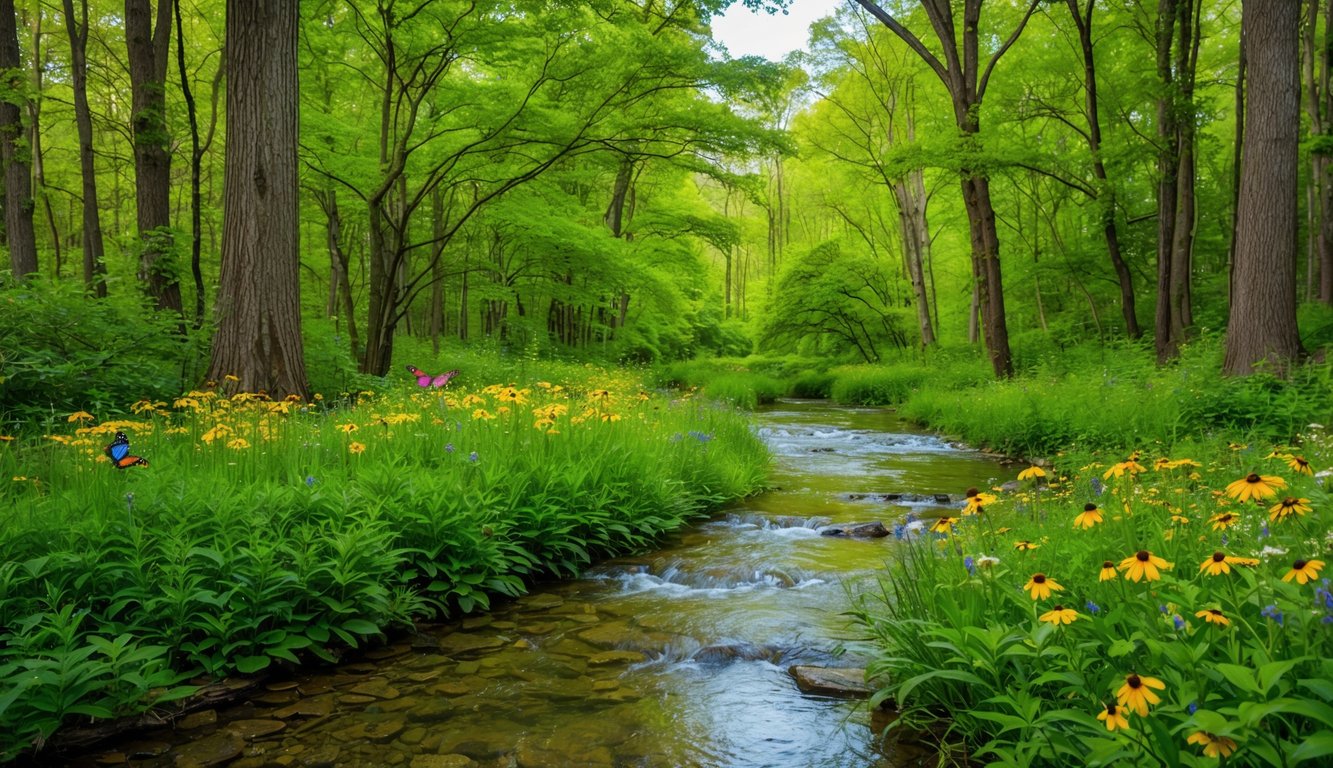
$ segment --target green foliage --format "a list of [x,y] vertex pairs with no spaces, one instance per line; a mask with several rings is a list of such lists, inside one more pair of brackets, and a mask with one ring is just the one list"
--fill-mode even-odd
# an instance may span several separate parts
[[707,397],[747,409],[752,409],[761,404],[770,403],[787,393],[787,388],[781,381],[762,374],[737,372],[724,374],[711,379],[702,388],[701,393]]
[[[253,673],[271,666],[329,660],[415,618],[485,610],[496,597],[521,595],[532,580],[576,574],[596,559],[646,549],[666,533],[723,502],[756,491],[764,480],[768,454],[738,413],[714,406],[644,397],[641,382],[627,375],[572,365],[546,365],[476,352],[447,358],[465,372],[446,390],[421,391],[406,375],[385,394],[363,393],[339,410],[239,395],[229,401],[203,391],[144,409],[137,420],[102,422],[83,435],[64,423],[54,436],[0,443],[0,623],[0,755],[9,755],[71,718],[121,715],[182,694],[176,683],[185,676]],[[150,465],[119,471],[109,467],[100,450],[116,430],[124,430]],[[532,387],[478,386],[491,373]]]
[[33,280],[22,285],[0,288],[0,424],[19,422],[49,422],[64,419],[71,412],[82,410],[109,412],[142,398],[163,399],[183,389],[182,369],[194,353],[173,319],[152,311],[141,297],[114,295],[106,300],[90,301],[83,294],[81,285]]
[[793,380],[787,394],[792,397],[803,398],[829,398],[836,376],[832,373],[822,373],[815,371],[804,371]]
[[[1333,690],[1330,686],[1333,608],[1327,579],[1293,580],[1292,571],[1325,554],[1308,536],[1328,526],[1330,496],[1309,477],[1293,471],[1283,456],[1263,457],[1270,446],[1235,452],[1215,443],[1191,461],[1108,465],[1105,459],[1075,470],[1049,471],[1049,486],[1021,480],[1020,489],[986,501],[980,514],[958,516],[945,534],[925,534],[902,544],[888,564],[879,592],[861,594],[855,616],[882,649],[867,671],[882,685],[872,703],[893,703],[902,715],[890,728],[910,730],[935,726],[942,750],[963,749],[971,756],[1004,765],[1216,765],[1198,743],[1228,744],[1226,765],[1291,765],[1320,757],[1333,741]],[[1221,490],[1251,472],[1284,477],[1286,485],[1257,506],[1233,503]],[[1321,465],[1333,456],[1327,432],[1321,428],[1302,434],[1302,453]],[[1141,713],[1120,694],[1132,675],[1154,679],[1153,696]],[[1304,510],[1280,517],[1267,509],[1287,495],[1305,500]],[[1129,729],[1110,729],[1096,716],[1116,701]],[[1140,551],[1159,559],[1157,571],[1129,578]],[[1087,502],[1101,508],[1085,528],[1073,521]],[[1070,623],[1053,623],[1056,608],[1073,611]],[[1213,573],[1214,552],[1222,552],[1227,569]],[[1051,586],[1049,594],[1037,594],[1037,573]]]

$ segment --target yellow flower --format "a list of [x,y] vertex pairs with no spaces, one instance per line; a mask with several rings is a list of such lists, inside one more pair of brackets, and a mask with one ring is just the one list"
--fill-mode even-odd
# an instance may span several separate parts
[[228,374],[223,377],[224,381],[236,383],[240,381],[239,377],[232,374]]
[[83,422],[93,420],[95,417],[85,411],[80,410],[73,413],[67,418],[67,422],[72,423],[76,421]]
[[1303,585],[1314,579],[1318,578],[1318,572],[1325,564],[1319,560],[1294,560],[1291,570],[1281,578],[1285,582],[1291,581],[1294,577],[1298,584]]
[[990,493],[980,492],[975,488],[969,488],[966,492],[966,506],[964,511],[964,515],[970,515],[980,513],[984,507],[993,504],[998,501],[998,497]]
[[1284,457],[1288,466],[1294,471],[1308,476],[1313,474],[1310,463],[1302,457],[1292,455]]
[[472,415],[472,419],[477,420],[490,420],[496,418],[485,409],[478,408],[473,411]]
[[622,417],[618,414],[601,414],[601,421],[606,422],[617,422],[622,420]]
[[227,447],[232,449],[239,450],[245,449],[251,447],[247,440],[238,437],[227,443]]
[[1023,481],[1031,479],[1035,480],[1036,479],[1046,477],[1046,473],[1040,466],[1030,466],[1030,467],[1022,471],[1018,474],[1018,480]]
[[1206,622],[1217,624],[1221,626],[1226,626],[1230,624],[1230,619],[1225,616],[1219,609],[1205,609],[1196,612],[1194,616],[1205,619]]
[[359,442],[354,441],[348,444],[348,451],[353,454],[360,454],[365,451],[366,447],[365,445]]
[[468,394],[462,400],[461,405],[466,408],[476,405],[484,404],[486,400],[478,395],[472,394]]
[[1236,558],[1229,557],[1221,552],[1214,552],[1213,555],[1201,563],[1199,570],[1213,576],[1231,572],[1230,565],[1235,562]]
[[1054,625],[1070,624],[1080,617],[1075,609],[1066,609],[1061,605],[1057,604],[1053,609],[1043,614],[1039,618],[1040,621],[1050,623]]
[[1271,521],[1281,521],[1294,515],[1303,516],[1311,511],[1309,498],[1299,498],[1287,497],[1283,501],[1269,509]]
[[523,397],[520,391],[511,386],[503,389],[496,395],[498,399],[519,404],[523,403]]
[[1203,754],[1207,757],[1228,757],[1237,749],[1237,743],[1230,738],[1217,736],[1205,731],[1198,731],[1187,737],[1187,743],[1200,745],[1204,747]]
[[16,475],[11,478],[13,482],[26,482],[28,478],[26,476]]
[[1275,496],[1278,489],[1286,487],[1286,482],[1279,476],[1262,476],[1251,472],[1249,475],[1228,485],[1225,494],[1242,502],[1252,499],[1261,500]]
[[1222,531],[1236,524],[1239,520],[1239,514],[1231,512],[1223,512],[1209,518],[1209,522],[1213,524],[1213,530],[1218,531]]
[[555,422],[551,419],[547,418],[541,418],[534,422],[534,428],[540,430],[549,428],[554,426]]
[[1037,600],[1049,597],[1052,591],[1063,591],[1064,588],[1040,572],[1033,575],[1023,588],[1025,591],[1029,591],[1033,600]]
[[188,408],[193,410],[197,410],[201,407],[199,401],[191,397],[182,397],[173,401],[173,408],[182,409]]
[[1148,712],[1148,706],[1160,703],[1160,697],[1149,689],[1165,690],[1165,686],[1163,682],[1155,678],[1131,674],[1125,677],[1125,682],[1117,692],[1117,701],[1119,705],[1126,707],[1135,712],[1140,716],[1146,716]]
[[1027,540],[1022,540],[1014,543],[1014,549],[1021,551],[1026,551],[1038,548],[1040,545]]
[[358,430],[360,428],[354,423],[337,424],[337,428],[346,433],[350,433]]
[[1125,577],[1137,582],[1146,578],[1149,582],[1160,579],[1159,569],[1170,569],[1172,565],[1163,559],[1153,555],[1148,550],[1140,550],[1136,554],[1122,560],[1119,567],[1124,573]]
[[951,532],[953,525],[957,523],[957,518],[945,517],[941,517],[929,528],[933,532],[947,534]]
[[1111,561],[1104,561],[1099,576],[1099,581],[1115,580],[1117,573],[1114,563]]
[[11,436],[7,435],[0,435],[0,442],[11,442],[15,440],[15,438]]
[[1136,474],[1144,472],[1145,468],[1136,461],[1132,456],[1127,460],[1114,465],[1103,474],[1103,480],[1108,480],[1112,478],[1119,478],[1127,473],[1132,476]]
[[589,393],[589,399],[596,399],[605,400],[610,398],[610,392],[606,389],[597,389]]
[[1104,721],[1108,731],[1113,731],[1118,728],[1123,729],[1129,729],[1129,724],[1127,718],[1119,709],[1115,703],[1110,703],[1105,706],[1104,710],[1097,715],[1097,718]]
[[1074,523],[1074,527],[1080,527],[1085,529],[1089,529],[1095,525],[1103,522],[1102,514],[1096,505],[1092,503],[1087,503],[1084,507],[1084,511],[1075,517]]

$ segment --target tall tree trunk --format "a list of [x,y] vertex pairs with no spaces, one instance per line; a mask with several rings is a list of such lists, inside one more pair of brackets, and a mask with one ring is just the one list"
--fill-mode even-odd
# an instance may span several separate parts
[[209,377],[222,382],[228,373],[240,378],[231,389],[268,392],[273,398],[291,395],[308,398],[301,329],[299,286],[299,222],[297,156],[298,99],[297,52],[299,0],[228,0],[226,25],[227,109],[229,134],[234,138],[226,148],[221,285],[218,303],[219,321]]
[[25,136],[22,118],[25,85],[17,33],[17,18],[13,0],[0,0],[0,73],[4,73],[4,82],[7,98],[0,100],[0,159],[4,167],[5,203],[5,231],[14,276],[21,279],[37,272],[38,267],[33,216],[34,201],[32,197],[30,170],[22,144]]
[[43,149],[41,129],[41,102],[45,57],[41,46],[43,9],[38,5],[32,11],[30,26],[32,46],[31,57],[31,97],[26,101],[29,117],[28,133],[34,185],[34,196],[41,201],[50,232],[54,265],[53,274],[57,279],[61,276],[63,263],[63,244],[47,187],[45,169],[45,153]]
[[1196,215],[1195,201],[1197,116],[1194,101],[1195,65],[1197,61],[1200,14],[1197,0],[1176,0],[1178,40],[1175,51],[1176,116],[1178,159],[1175,223],[1173,229],[1170,295],[1171,299],[1171,334],[1178,343],[1183,343],[1189,328],[1193,325],[1191,281]]
[[1088,145],[1092,156],[1094,177],[1099,181],[1098,202],[1107,251],[1119,284],[1121,299],[1121,307],[1127,336],[1137,340],[1142,334],[1136,314],[1136,300],[1131,273],[1121,251],[1117,225],[1114,187],[1110,184],[1102,155],[1102,144],[1093,37],[1093,22],[1096,0],[1087,0],[1084,11],[1080,13],[1076,0],[1066,0],[1078,30],[1084,67],[1085,107],[1088,126]]
[[1234,299],[1234,268],[1237,237],[1240,185],[1244,140],[1244,112],[1247,63],[1243,30],[1240,36],[1236,85],[1234,93],[1234,106],[1236,118],[1233,144],[1232,191],[1232,217],[1227,262],[1228,288],[1228,307],[1232,306]]
[[201,168],[203,152],[201,145],[195,100],[193,96],[186,67],[185,44],[180,9],[180,0],[173,0],[174,5],[177,48],[177,62],[183,99],[186,105],[191,144],[190,183],[191,241],[191,271],[195,289],[193,328],[198,329],[203,326],[205,310],[205,288],[201,267],[201,240],[202,236],[201,217]]
[[444,274],[443,253],[445,246],[445,207],[442,193],[438,187],[431,192],[432,222],[432,231],[436,242],[432,249],[431,260],[432,282],[430,308],[429,331],[432,342],[432,348],[435,354],[439,353],[441,335],[447,331],[444,312]]
[[155,25],[150,0],[125,0],[125,27],[132,95],[132,128],[135,163],[137,220],[140,242],[139,276],[160,310],[183,311],[170,216],[170,158],[165,99],[165,81],[171,32],[172,6],[170,0],[158,0]]
[[1157,201],[1158,233],[1157,250],[1158,272],[1155,323],[1155,346],[1158,364],[1162,364],[1176,356],[1180,341],[1173,333],[1174,328],[1171,296],[1174,234],[1177,221],[1176,213],[1178,185],[1177,178],[1179,159],[1177,112],[1171,54],[1174,40],[1174,27],[1177,15],[1177,0],[1158,0],[1156,39],[1156,55],[1159,92],[1156,105],[1158,146],[1158,178]]
[[922,170],[918,168],[908,173],[905,179],[890,186],[898,208],[902,242],[903,256],[913,293],[922,347],[929,347],[936,343],[934,328],[931,320],[929,296],[926,287],[923,264],[930,249],[929,232],[926,215],[926,196]]
[[1246,104],[1246,148],[1243,156],[1234,281],[1234,300],[1228,325],[1224,373],[1244,376],[1263,366],[1284,374],[1302,352],[1296,323],[1297,169],[1299,148],[1298,5],[1290,0],[1245,0],[1242,21],[1247,51],[1250,84]]
[[87,94],[86,44],[88,37],[88,1],[81,0],[77,21],[73,0],[63,0],[65,23],[71,46],[71,72],[76,125],[79,139],[79,152],[82,182],[82,214],[83,276],[86,288],[94,297],[103,298],[108,294],[105,279],[104,247],[101,226],[94,157],[92,123]]

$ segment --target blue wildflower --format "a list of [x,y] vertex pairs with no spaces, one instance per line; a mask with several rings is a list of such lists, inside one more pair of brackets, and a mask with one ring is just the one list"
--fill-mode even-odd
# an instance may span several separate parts
[[1197,701],[1192,701],[1188,704],[1187,708],[1190,714],[1192,715],[1196,713],[1198,709],[1198,705]]
[[1281,626],[1284,625],[1284,616],[1283,612],[1279,610],[1275,604],[1270,604],[1262,610],[1261,615],[1265,617],[1273,620]]
[[472,451],[468,457],[470,461],[475,463],[479,460],[479,456],[477,451]]
[[444,450],[448,453],[452,454],[456,451],[454,444],[450,442],[445,445]]
[[1090,600],[1088,600],[1085,605],[1086,609],[1092,614],[1096,614],[1100,612],[1101,608],[1098,604]]
[[1175,614],[1172,618],[1173,623],[1177,631],[1181,630],[1185,627],[1185,623],[1183,619],[1179,614]]
[[307,476],[305,479],[305,484],[309,487],[311,487],[315,484],[316,480],[313,476]]
[[968,572],[970,576],[975,575],[975,562],[973,556],[966,556],[964,560],[964,565]]

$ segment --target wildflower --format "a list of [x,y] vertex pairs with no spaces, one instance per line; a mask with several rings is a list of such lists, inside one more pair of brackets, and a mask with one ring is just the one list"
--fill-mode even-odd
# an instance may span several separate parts
[[444,448],[445,452],[452,454],[456,451],[454,444],[450,442],[446,444]]
[[998,497],[989,493],[980,492],[975,487],[967,489],[965,494],[966,506],[964,512],[965,515],[979,514],[983,507],[990,505],[998,501]]
[[931,526],[930,530],[936,533],[949,534],[952,530],[952,526],[957,522],[956,518],[943,517],[939,519]]
[[1035,573],[1023,588],[1026,591],[1030,591],[1031,596],[1034,601],[1048,597],[1054,591],[1063,591],[1063,587],[1049,578],[1045,574],[1039,573]]
[[1026,551],[1038,548],[1040,545],[1027,540],[1022,540],[1014,543],[1014,549],[1021,551]]
[[1235,442],[1228,442],[1228,448],[1234,451],[1242,451],[1248,448],[1248,445]]
[[0,435],[0,442],[11,442],[15,440],[15,438],[11,436],[7,435]]
[[1100,612],[1101,608],[1098,604],[1090,600],[1085,603],[1085,607],[1089,613],[1096,614]]
[[1262,476],[1256,473],[1250,473],[1249,475],[1228,485],[1225,491],[1226,495],[1243,502],[1253,499],[1260,500],[1275,496],[1278,489],[1286,487],[1286,482],[1279,476]]
[[365,445],[359,442],[354,441],[348,444],[348,451],[353,454],[360,454],[365,451],[366,447]]
[[1228,757],[1237,749],[1237,743],[1230,738],[1217,736],[1205,731],[1198,731],[1187,737],[1187,743],[1203,745],[1203,755],[1207,757]]
[[93,420],[95,417],[85,411],[80,410],[73,413],[67,418],[67,422],[72,423],[76,421],[84,422]]
[[236,383],[240,381],[239,377],[231,374],[228,374],[223,377],[225,381]]
[[1302,457],[1293,455],[1289,455],[1284,457],[1289,468],[1298,473],[1307,475],[1308,476],[1313,475],[1312,469],[1310,463]]
[[983,556],[977,559],[976,563],[978,567],[989,569],[1000,563],[1000,559],[992,556]]
[[1111,561],[1104,561],[1099,576],[1099,581],[1106,581],[1116,579],[1117,572],[1114,563]]
[[1230,619],[1225,616],[1219,609],[1205,609],[1196,612],[1195,617],[1202,618],[1207,622],[1217,624],[1221,626],[1226,626],[1230,624]]
[[1269,509],[1270,520],[1281,521],[1294,515],[1303,516],[1311,511],[1309,498],[1298,498],[1288,497]]
[[1104,721],[1108,731],[1113,731],[1118,728],[1123,729],[1129,729],[1129,724],[1127,718],[1119,709],[1115,703],[1110,703],[1105,706],[1104,710],[1097,715],[1097,718]]
[[1282,611],[1277,608],[1276,604],[1271,604],[1264,607],[1261,612],[1261,616],[1271,619],[1281,626],[1284,624],[1284,615]]
[[316,478],[312,476],[307,476],[305,479],[305,484],[309,487],[313,487],[316,481]]
[[1125,577],[1136,582],[1146,578],[1149,582],[1160,579],[1159,569],[1170,569],[1172,565],[1163,559],[1153,555],[1148,550],[1141,550],[1120,562],[1119,567],[1125,573]]
[[964,557],[964,565],[970,576],[975,575],[976,564],[974,559],[971,555]]
[[237,437],[227,443],[227,447],[236,450],[242,450],[250,447],[249,442],[243,438]]
[[1223,512],[1209,518],[1209,522],[1213,524],[1213,530],[1218,531],[1225,530],[1229,527],[1235,525],[1239,519],[1239,514],[1231,512]]
[[473,420],[493,420],[495,417],[485,409],[479,408],[473,411],[472,416]]
[[1132,710],[1142,717],[1147,715],[1149,705],[1160,703],[1160,697],[1153,693],[1151,689],[1164,690],[1166,685],[1160,680],[1155,678],[1130,674],[1125,677],[1125,682],[1117,692],[1117,699],[1119,704]]
[[1088,529],[1099,523],[1103,522],[1103,518],[1101,512],[1095,504],[1089,502],[1085,504],[1083,512],[1076,516],[1073,526]]
[[1172,514],[1171,521],[1176,524],[1187,525],[1191,522],[1189,518],[1183,515],[1179,514]]
[[338,424],[336,427],[345,433],[350,433],[358,430],[359,429],[358,425],[352,423]]
[[1131,457],[1127,460],[1114,465],[1105,472],[1102,477],[1103,480],[1108,480],[1114,477],[1118,479],[1128,473],[1131,477],[1136,474],[1146,471],[1144,467],[1138,463],[1134,457]]
[[589,398],[594,399],[607,400],[610,396],[610,392],[605,389],[597,389],[589,393]]
[[1228,574],[1231,572],[1230,565],[1234,559],[1227,556],[1222,552],[1215,552],[1209,558],[1202,562],[1199,568],[1200,572],[1206,572],[1212,576],[1223,574]]
[[1263,548],[1260,552],[1260,557],[1267,557],[1278,556],[1287,554],[1287,550],[1285,549],[1268,545]]
[[1023,481],[1031,479],[1034,480],[1046,477],[1046,473],[1041,467],[1033,465],[1018,474],[1018,480]]
[[1185,626],[1185,622],[1180,615],[1176,614],[1177,615],[1173,615],[1172,620],[1174,626],[1177,631],[1183,630]]
[[1296,560],[1293,563],[1290,571],[1282,577],[1282,581],[1287,582],[1296,579],[1297,583],[1303,585],[1314,579],[1318,579],[1318,572],[1325,564],[1319,560]]
[[1070,624],[1079,617],[1075,610],[1065,608],[1061,605],[1057,604],[1053,609],[1043,614],[1039,617],[1039,621],[1050,623],[1054,625]]
[[1229,556],[1227,560],[1230,564],[1251,567],[1255,567],[1260,564],[1260,560],[1256,558],[1235,556]]
[[475,463],[479,460],[479,456],[478,452],[474,450],[469,455],[469,461]]

